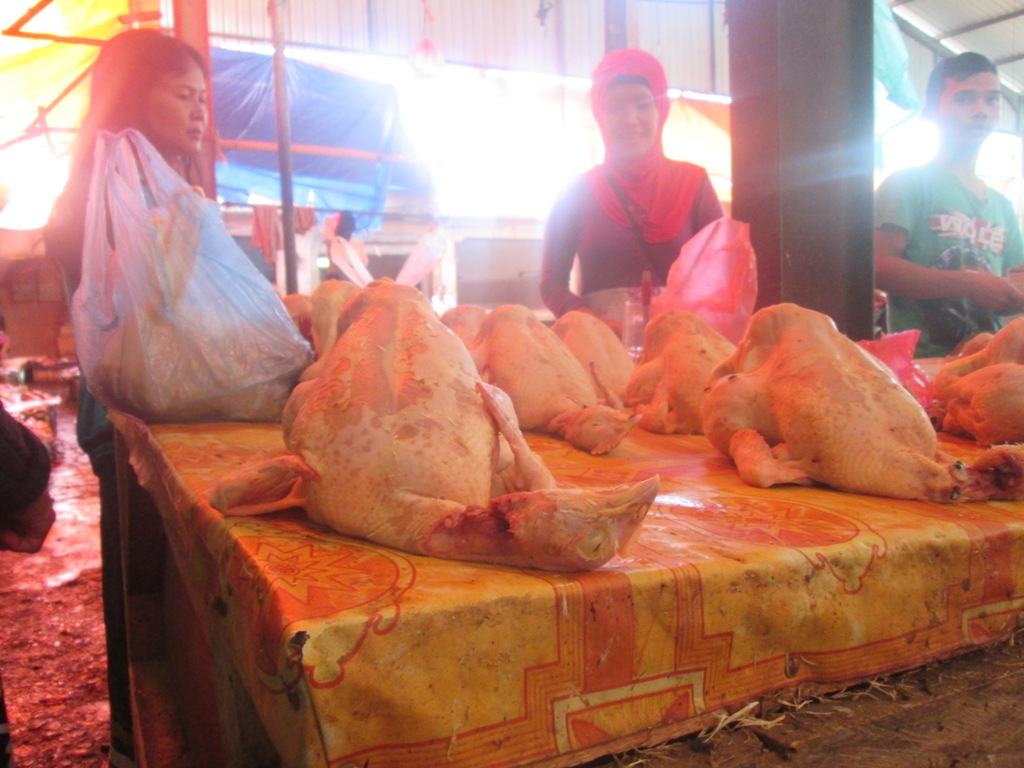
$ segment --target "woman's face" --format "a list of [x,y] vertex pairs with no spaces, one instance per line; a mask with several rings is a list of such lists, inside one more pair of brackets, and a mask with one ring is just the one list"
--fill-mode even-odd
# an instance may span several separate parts
[[660,137],[659,115],[656,102],[650,89],[642,83],[624,83],[610,86],[605,95],[600,125],[607,154],[612,160],[629,163],[642,158]]
[[200,151],[208,117],[206,81],[201,69],[196,63],[190,61],[185,71],[179,74],[168,74],[159,78],[148,94],[143,131],[160,153],[168,160],[196,154]]

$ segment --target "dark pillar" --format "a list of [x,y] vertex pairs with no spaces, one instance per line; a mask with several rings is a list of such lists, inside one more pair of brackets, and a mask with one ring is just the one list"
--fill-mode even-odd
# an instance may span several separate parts
[[873,145],[873,0],[728,0],[733,157],[733,217],[749,222],[759,269],[759,306],[788,301],[829,314],[843,332],[855,339],[870,338],[873,331],[873,252],[872,247]]

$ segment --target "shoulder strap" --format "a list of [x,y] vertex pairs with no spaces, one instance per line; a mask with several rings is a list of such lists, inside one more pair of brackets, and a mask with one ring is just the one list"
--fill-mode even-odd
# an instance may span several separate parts
[[624,191],[617,182],[607,168],[603,166],[602,168],[609,183],[616,195],[631,224],[633,230],[642,248],[649,267],[655,272],[654,268],[654,264],[649,252],[649,245],[645,239],[641,228],[632,211],[629,200]]

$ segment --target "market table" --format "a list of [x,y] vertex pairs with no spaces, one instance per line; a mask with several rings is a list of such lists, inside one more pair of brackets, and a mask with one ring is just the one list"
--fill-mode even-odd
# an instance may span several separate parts
[[[340,536],[310,522],[297,510],[251,518],[224,518],[200,497],[227,470],[284,451],[279,425],[262,424],[149,425],[114,414],[136,470],[161,510],[179,582],[200,626],[177,628],[180,643],[191,634],[206,637],[229,669],[218,678],[220,688],[236,680],[284,766],[571,766],[617,751],[691,733],[712,721],[712,715],[776,691],[820,692],[945,657],[1010,636],[1024,614],[1024,502],[937,505],[847,494],[821,487],[751,488],[703,437],[656,435],[637,429],[609,456],[593,457],[549,436],[527,436],[560,482],[598,488],[660,475],[660,493],[632,550],[593,573],[564,574],[454,562],[414,555]],[[944,438],[942,448],[965,459],[981,452],[971,442]],[[220,723],[225,742],[252,733],[253,723]],[[245,747],[225,747],[239,766],[247,762]]]
[[22,385],[0,383],[0,398],[6,411],[31,429],[43,441],[52,459],[56,454],[58,408],[62,401],[61,396],[46,392],[30,389]]

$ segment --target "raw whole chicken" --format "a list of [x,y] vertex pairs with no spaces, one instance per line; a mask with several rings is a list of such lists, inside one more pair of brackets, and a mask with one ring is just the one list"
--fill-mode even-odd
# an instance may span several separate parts
[[676,309],[657,315],[646,328],[644,336],[644,354],[626,389],[625,404],[641,416],[639,425],[649,431],[666,434],[675,433],[700,434],[702,428],[700,410],[709,376],[714,368],[734,351],[736,346],[694,313]]
[[715,368],[702,408],[703,433],[718,450],[732,458],[744,482],[764,488],[781,483],[811,484],[814,480],[841,490],[873,495],[940,502],[1024,498],[1024,450],[1006,445],[988,450],[970,467],[940,453],[936,434],[923,408],[887,367],[839,332],[829,316],[791,304],[779,304],[756,312],[734,353]]
[[282,301],[289,316],[299,332],[307,342],[311,342],[312,301],[310,296],[296,293],[283,296]]
[[438,557],[556,570],[596,569],[625,547],[637,531],[658,490],[658,478],[602,491],[556,487],[550,472],[522,439],[510,401],[502,391],[481,381],[464,344],[440,322],[426,297],[415,289],[384,280],[370,283],[345,309],[339,323],[339,336],[318,378],[298,385],[286,407],[283,424],[289,455],[245,468],[222,480],[209,494],[210,504],[226,514],[252,514],[303,505],[311,519],[341,532],[404,550]]
[[530,309],[521,305],[508,304],[493,309],[484,320],[470,353],[483,379],[503,389],[511,397],[521,429],[557,434],[575,446],[596,455],[607,453],[620,443],[636,423],[637,418],[602,403],[591,377],[558,336],[537,319]]
[[306,381],[319,375],[324,363],[324,359],[333,346],[337,336],[337,326],[339,317],[347,302],[361,290],[353,282],[331,279],[320,283],[311,296],[311,343],[317,359],[302,373],[301,380]]
[[484,319],[487,315],[487,310],[481,306],[470,304],[460,304],[446,311],[441,317],[442,323],[451,329],[465,344],[469,348],[475,340]]
[[976,351],[948,363],[936,374],[932,387],[936,402],[928,409],[934,424],[944,432],[973,437],[979,444],[988,446],[1000,443],[1024,441],[1024,318],[1016,318],[982,344],[975,345]]
[[618,336],[607,323],[592,313],[574,310],[564,314],[552,325],[552,330],[562,341],[593,379],[597,392],[601,393],[610,403],[617,405],[621,404],[627,385],[636,365]]
[[976,334],[960,344],[954,351],[953,356],[960,358],[971,355],[983,349],[993,337],[995,333],[988,331],[984,331]]

